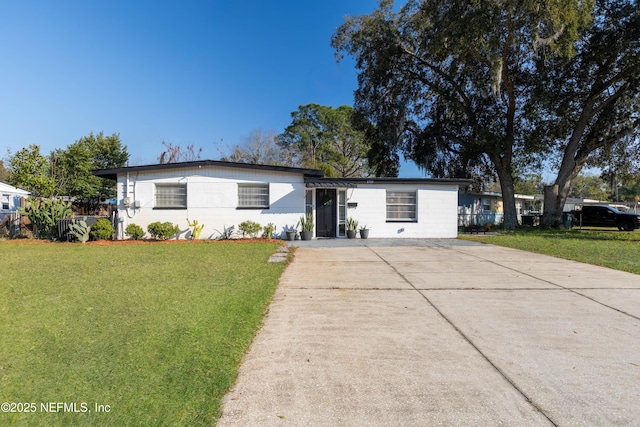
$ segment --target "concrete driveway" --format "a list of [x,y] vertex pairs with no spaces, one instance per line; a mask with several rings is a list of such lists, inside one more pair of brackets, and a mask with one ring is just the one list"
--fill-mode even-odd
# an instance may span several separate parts
[[219,426],[429,426],[433,425],[586,426],[640,425],[640,276],[521,251],[454,240],[398,242],[369,240],[345,246],[338,241],[316,242],[297,249],[295,258],[284,274],[265,322],[244,361],[236,385],[226,398]]

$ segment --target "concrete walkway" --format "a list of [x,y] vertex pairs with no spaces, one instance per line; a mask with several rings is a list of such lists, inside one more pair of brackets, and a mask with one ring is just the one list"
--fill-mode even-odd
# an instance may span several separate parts
[[430,426],[434,425],[583,426],[640,425],[640,276],[510,249],[453,240],[441,241],[388,242],[372,240],[352,242],[320,241],[298,248],[293,262],[285,271],[265,323],[244,360],[236,386],[226,397],[220,426]]

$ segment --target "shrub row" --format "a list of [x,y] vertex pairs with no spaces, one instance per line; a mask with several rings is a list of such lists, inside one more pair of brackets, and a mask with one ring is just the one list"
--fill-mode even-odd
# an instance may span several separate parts
[[[252,221],[244,221],[237,226],[243,237],[247,236],[253,238],[257,237],[260,231],[263,238],[273,238],[276,227],[272,222],[263,227],[259,223]],[[180,230],[178,226],[170,222],[161,222],[157,221],[148,225],[147,230],[152,239],[161,240],[166,240],[178,234]],[[138,240],[143,238],[144,234],[143,228],[136,224],[132,223],[125,228],[125,235],[132,240]],[[204,226],[196,220],[192,222],[188,221],[189,225],[192,229],[191,239],[197,239]],[[220,233],[220,239],[228,239],[233,238],[233,227],[225,227],[224,231]]]

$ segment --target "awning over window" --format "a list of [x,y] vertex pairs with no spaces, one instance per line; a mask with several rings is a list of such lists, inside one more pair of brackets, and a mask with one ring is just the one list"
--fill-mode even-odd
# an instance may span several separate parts
[[357,188],[357,183],[345,180],[320,179],[319,180],[311,179],[306,179],[305,184],[307,188]]
[[467,179],[428,178],[403,178],[385,177],[351,178],[337,178],[310,176],[306,174],[304,181],[307,188],[356,188],[360,185],[364,186],[369,185],[385,186],[386,184],[419,186],[436,184],[439,185],[456,185],[466,187],[471,184],[471,180]]

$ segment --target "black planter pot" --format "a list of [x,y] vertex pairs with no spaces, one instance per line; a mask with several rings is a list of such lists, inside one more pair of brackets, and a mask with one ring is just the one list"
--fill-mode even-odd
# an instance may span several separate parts
[[348,238],[351,239],[355,238],[356,236],[356,230],[347,230],[346,233]]
[[313,236],[313,232],[311,231],[302,231],[300,234],[301,240],[311,240]]
[[369,229],[361,229],[360,231],[359,229],[360,237],[363,239],[367,239],[369,234]]
[[286,240],[290,241],[294,241],[297,233],[296,231],[286,231]]

